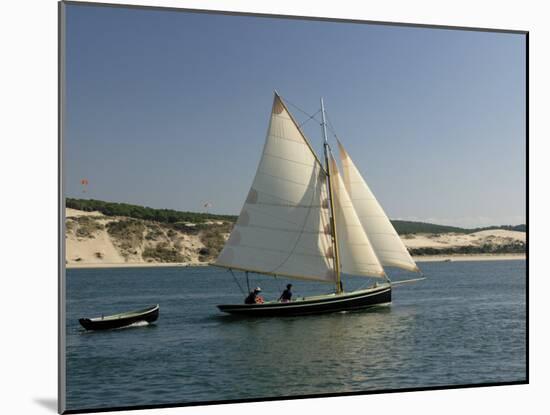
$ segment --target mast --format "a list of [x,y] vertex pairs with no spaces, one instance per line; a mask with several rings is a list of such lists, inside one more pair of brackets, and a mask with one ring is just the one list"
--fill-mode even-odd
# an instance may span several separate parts
[[322,123],[321,124],[323,135],[324,143],[325,169],[327,173],[330,216],[330,224],[332,237],[334,257],[334,267],[336,274],[336,292],[339,294],[343,292],[341,281],[340,265],[337,238],[337,234],[335,220],[334,203],[332,187],[332,180],[329,159],[329,146],[327,138],[325,112],[323,99],[322,96],[320,100],[321,104]]

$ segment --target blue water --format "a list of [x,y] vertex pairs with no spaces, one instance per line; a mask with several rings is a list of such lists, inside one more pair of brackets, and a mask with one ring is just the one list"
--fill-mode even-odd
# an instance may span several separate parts
[[[243,297],[229,272],[215,268],[74,269],[67,271],[67,409],[178,403],[435,386],[522,381],[526,380],[526,278],[525,261],[488,261],[479,262],[425,263],[421,266],[429,278],[422,282],[394,287],[392,306],[368,311],[284,318],[245,319],[222,315],[214,305],[241,301]],[[77,318],[135,309],[160,303],[160,317],[156,324],[103,332],[83,332]],[[250,284],[261,285],[268,299],[279,295],[287,280],[255,276]],[[329,292],[331,287],[321,284],[293,281],[295,295]],[[345,278],[346,289],[360,288],[366,281],[361,278]],[[390,274],[394,280],[410,278],[410,274],[395,271]]]

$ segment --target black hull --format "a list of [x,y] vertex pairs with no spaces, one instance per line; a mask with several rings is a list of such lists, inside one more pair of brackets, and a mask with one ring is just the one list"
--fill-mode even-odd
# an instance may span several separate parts
[[150,323],[156,321],[159,315],[159,306],[157,305],[143,310],[134,311],[111,316],[108,316],[90,319],[86,318],[79,319],[79,323],[87,330],[104,330],[121,328],[140,322],[145,322]]
[[254,304],[250,305],[244,304],[222,305],[218,305],[220,311],[236,315],[256,317],[271,316],[290,316],[359,310],[383,304],[391,303],[391,286],[385,285],[378,288],[374,288],[336,295],[328,295],[302,299],[288,303],[270,302],[262,304]]

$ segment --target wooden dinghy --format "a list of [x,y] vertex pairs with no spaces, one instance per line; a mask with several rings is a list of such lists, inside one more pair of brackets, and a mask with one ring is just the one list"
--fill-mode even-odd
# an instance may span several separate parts
[[79,323],[87,330],[103,330],[120,328],[132,325],[136,323],[143,322],[151,323],[157,320],[159,315],[159,304],[157,304],[144,309],[126,312],[112,315],[93,318],[83,318],[79,319]]

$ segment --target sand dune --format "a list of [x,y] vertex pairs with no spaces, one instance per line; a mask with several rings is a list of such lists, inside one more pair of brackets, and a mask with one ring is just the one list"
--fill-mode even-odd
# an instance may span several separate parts
[[[178,231],[172,230],[169,237],[166,230],[156,224],[151,223],[151,227],[155,228],[155,237],[150,237],[151,229],[145,226],[142,234],[138,236],[138,242],[130,248],[125,246],[125,241],[116,240],[107,230],[107,225],[112,222],[127,220],[128,218],[106,216],[98,212],[87,212],[66,208],[67,223],[66,238],[66,264],[67,268],[138,266],[180,265],[200,265],[200,251],[204,246],[198,235],[191,235]],[[186,260],[180,262],[167,264],[159,259],[149,257],[145,260],[142,255],[147,248],[155,248],[163,243],[168,249],[174,249]],[[82,224],[78,222],[82,217],[90,219],[92,225],[89,234],[83,235],[78,233],[87,223]]]
[[91,212],[74,209],[70,208],[66,208],[65,210],[65,214],[66,218],[72,218],[84,216],[101,217],[106,217],[105,215],[100,212],[96,211],[91,211]]
[[496,229],[482,231],[469,234],[448,233],[442,234],[425,234],[403,235],[402,239],[408,248],[448,248],[464,246],[482,246],[487,244],[496,245],[506,245],[515,242],[520,242],[525,243],[526,239],[526,232],[513,231]]
[[[171,266],[206,265],[203,253],[205,247],[197,232],[187,232],[176,230],[166,225],[140,220],[137,234],[125,235],[118,238],[107,230],[110,223],[127,221],[128,218],[106,216],[99,212],[88,212],[67,208],[66,213],[67,222],[66,241],[66,264],[68,268],[105,267]],[[496,229],[467,234],[452,233],[440,234],[410,234],[401,236],[406,246],[413,251],[424,248],[430,248],[449,251],[455,248],[466,247],[505,246],[526,241],[526,234],[522,232]],[[437,261],[496,260],[525,258],[524,254],[443,254],[437,255],[422,255],[414,257],[418,262]],[[166,247],[164,252],[177,253],[178,261],[147,255],[147,249],[149,253],[159,247]],[[213,222],[209,226],[216,226],[223,223]],[[228,233],[222,233],[223,238],[227,239]]]
[[69,264],[82,262],[88,264],[115,263],[124,263],[125,260],[113,244],[106,231],[101,231],[96,233],[95,237],[86,239],[78,238],[73,234],[69,234],[66,238],[66,259]]

